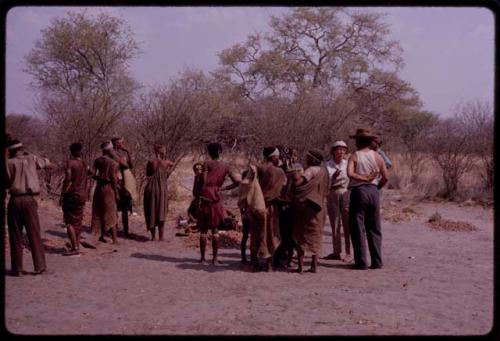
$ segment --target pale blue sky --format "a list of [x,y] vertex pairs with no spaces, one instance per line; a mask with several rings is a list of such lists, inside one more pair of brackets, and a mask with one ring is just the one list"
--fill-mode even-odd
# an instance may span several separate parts
[[[403,48],[405,65],[400,74],[401,78],[411,83],[419,93],[426,109],[442,115],[448,115],[455,104],[461,101],[480,99],[493,104],[494,90],[494,14],[485,8],[393,7],[371,7],[364,10],[386,13],[385,22],[391,25],[391,38],[398,40]],[[290,9],[281,7],[95,7],[86,7],[89,14],[104,12],[124,18],[130,25],[137,41],[141,42],[142,54],[130,64],[132,75],[146,87],[163,83],[182,70],[185,65],[208,71],[215,69],[218,62],[216,53],[238,42],[243,42],[250,33],[267,31],[270,16],[280,14]],[[34,92],[29,88],[30,76],[22,72],[24,57],[40,37],[42,29],[48,26],[54,17],[62,16],[69,10],[83,11],[85,7],[17,7],[10,10],[7,16],[6,35],[6,113],[17,113],[34,114]]]

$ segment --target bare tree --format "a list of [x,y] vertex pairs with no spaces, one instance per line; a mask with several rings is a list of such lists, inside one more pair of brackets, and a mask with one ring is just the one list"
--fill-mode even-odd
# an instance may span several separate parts
[[78,140],[82,142],[87,152],[87,162],[91,161],[99,143],[106,137],[116,123],[133,103],[135,90],[139,87],[129,75],[128,62],[140,52],[130,29],[124,21],[106,14],[90,17],[83,13],[68,12],[66,17],[53,20],[50,26],[42,30],[42,36],[26,57],[25,72],[33,76],[33,86],[40,91],[38,108],[53,128],[53,133],[64,147],[71,142]]
[[423,141],[425,141],[427,135],[430,131],[438,122],[438,117],[433,113],[425,111],[419,111],[415,112],[411,111],[405,111],[399,114],[395,129],[397,129],[397,135],[405,148],[403,151],[403,159],[410,171],[410,182],[415,183],[425,167],[425,162],[427,158]]
[[473,152],[478,157],[480,161],[475,167],[482,180],[485,189],[492,189],[494,182],[494,149],[493,145],[494,139],[494,126],[493,111],[491,105],[486,102],[478,100],[471,100],[458,105],[457,110],[459,118],[467,128],[469,139],[467,143],[472,146]]
[[470,142],[471,137],[469,129],[464,123],[460,111],[455,110],[453,117],[440,120],[431,130],[427,138],[427,143],[431,156],[441,170],[444,183],[445,186],[442,193],[445,198],[454,199],[458,191],[459,182],[463,175],[467,173],[474,168],[474,163],[472,157],[472,153],[474,152],[474,148]]
[[146,160],[151,157],[153,145],[158,142],[166,145],[168,158],[177,163],[184,157],[190,153],[200,151],[200,146],[217,139],[217,135],[224,115],[224,94],[219,92],[212,78],[205,76],[202,72],[188,69],[182,72],[178,77],[167,84],[152,90],[142,97],[131,123],[129,139],[135,139],[139,163],[145,164]]

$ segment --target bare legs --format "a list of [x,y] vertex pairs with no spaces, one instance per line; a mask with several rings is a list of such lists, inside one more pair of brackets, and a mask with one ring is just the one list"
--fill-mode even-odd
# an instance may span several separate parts
[[200,236],[200,249],[201,257],[199,262],[202,263],[206,262],[205,255],[207,241],[207,237],[206,233],[201,233]]
[[69,239],[71,244],[71,248],[69,252],[66,253],[66,255],[77,255],[79,252],[79,235],[76,231],[76,230],[72,225],[68,224],[67,227],[67,231]]
[[[297,269],[293,270],[293,272],[302,273],[303,269],[304,256],[305,252],[299,247],[297,247],[296,250],[297,251],[298,265]],[[317,272],[318,262],[318,256],[315,254],[312,255],[311,265],[310,269],[307,270],[307,272],[315,273]]]
[[[216,231],[212,231],[212,247],[213,255],[212,264],[217,265],[221,264],[217,257],[218,253],[218,244],[219,236],[217,232]],[[206,261],[205,255],[207,242],[207,236],[206,232],[204,233],[200,233],[200,249],[201,257],[199,261],[201,263],[205,263]]]

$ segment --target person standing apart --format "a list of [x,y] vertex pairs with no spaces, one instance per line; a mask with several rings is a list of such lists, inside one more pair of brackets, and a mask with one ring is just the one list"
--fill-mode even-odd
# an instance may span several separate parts
[[292,231],[296,246],[298,258],[298,267],[295,271],[301,273],[302,271],[305,252],[311,252],[312,256],[312,260],[311,267],[308,271],[316,273],[318,264],[318,256],[321,252],[322,236],[322,232],[326,215],[326,198],[328,191],[328,186],[329,182],[328,173],[324,165],[322,151],[314,149],[307,152],[306,157],[306,169],[303,173],[299,172],[294,172],[294,183],[291,190],[292,201],[293,223]]
[[367,269],[366,240],[368,240],[368,244],[371,260],[371,264],[370,268],[375,269],[382,268],[383,264],[382,257],[382,233],[381,228],[379,190],[387,183],[387,170],[384,161],[380,155],[375,151],[371,147],[373,140],[377,136],[372,133],[370,129],[357,129],[356,134],[349,136],[355,139],[357,151],[352,154],[348,160],[347,173],[350,179],[349,187],[351,191],[349,206],[349,223],[354,252],[355,265],[354,269]]
[[79,254],[80,236],[82,225],[84,205],[87,200],[87,192],[89,169],[85,162],[81,159],[81,155],[83,147],[81,143],[77,142],[70,145],[71,158],[67,161],[65,168],[65,177],[63,183],[60,202],[63,212],[63,216],[71,246],[71,250],[65,255],[75,255]]
[[7,219],[9,235],[11,262],[11,274],[16,277],[25,272],[23,269],[23,252],[22,247],[23,233],[23,226],[25,227],[32,256],[35,274],[40,274],[46,271],[46,263],[44,249],[40,233],[40,225],[38,213],[38,205],[35,198],[40,192],[40,186],[37,171],[37,169],[52,167],[48,159],[43,159],[24,151],[23,144],[17,140],[11,140],[8,146],[9,158],[6,163],[6,187],[9,191],[10,197],[7,208]]
[[144,198],[143,202],[146,225],[151,234],[151,241],[155,240],[155,231],[157,225],[158,227],[158,240],[162,242],[164,234],[164,226],[166,219],[168,208],[168,188],[167,184],[169,168],[175,164],[166,158],[166,145],[157,144],[154,147],[156,158],[147,162],[146,170],[147,181],[144,191]]
[[94,178],[96,181],[96,187],[94,193],[92,207],[92,229],[96,235],[100,233],[99,241],[106,243],[105,235],[108,230],[111,230],[113,244],[117,244],[117,203],[120,198],[118,190],[118,163],[112,159],[111,155],[113,147],[111,141],[106,141],[101,144],[103,155],[94,161],[93,170]]
[[[343,141],[337,141],[332,145],[331,152],[332,158],[325,163],[329,174],[330,180],[329,193],[327,197],[327,204],[328,214],[332,231],[333,253],[324,258],[326,259],[341,260],[345,262],[352,262],[349,227],[349,189],[348,191],[349,178],[347,175],[347,161],[344,157],[348,149],[347,144]],[[342,231],[344,235],[345,247],[345,257],[341,259],[342,245],[342,240],[341,235]]]
[[[219,160],[222,152],[222,146],[218,143],[210,143],[206,148],[211,160],[206,161],[203,166],[203,183],[201,193],[202,202],[197,223],[200,231],[200,251],[201,255],[200,262],[206,262],[205,254],[207,239],[207,233],[210,228],[212,235],[212,243],[213,257],[212,262],[215,266],[220,263],[217,258],[218,250],[218,229],[221,225],[225,216],[225,210],[223,204],[223,200],[221,191],[229,190],[237,187],[241,180],[241,176],[234,172],[230,171],[230,166],[226,163]],[[230,177],[233,183],[222,188],[222,186],[227,176]]]

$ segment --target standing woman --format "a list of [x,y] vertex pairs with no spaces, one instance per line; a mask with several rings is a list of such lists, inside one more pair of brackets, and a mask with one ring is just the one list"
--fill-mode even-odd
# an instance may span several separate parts
[[292,197],[293,227],[293,237],[295,241],[298,258],[298,265],[297,272],[302,272],[304,258],[306,250],[312,254],[312,259],[310,272],[317,273],[318,260],[318,256],[321,252],[322,234],[326,212],[326,199],[329,181],[328,172],[324,164],[321,150],[315,149],[308,151],[306,158],[307,167],[303,174],[296,173],[294,177],[294,182],[291,192]]
[[162,242],[164,233],[164,224],[166,220],[168,205],[167,171],[174,163],[166,158],[166,146],[161,144],[156,144],[154,147],[156,158],[152,160],[148,161],[146,168],[147,181],[144,192],[144,201],[143,201],[146,224],[147,228],[151,233],[151,240],[155,240],[156,225],[158,228],[158,239]]
[[[225,211],[220,191],[229,190],[237,187],[241,181],[241,174],[231,172],[228,164],[219,160],[222,150],[222,146],[218,143],[210,143],[206,148],[211,159],[205,162],[203,166],[203,183],[201,193],[201,204],[198,222],[198,227],[200,231],[200,249],[201,255],[200,262],[206,262],[205,254],[207,239],[207,233],[209,229],[212,231],[213,264],[220,264],[217,259],[218,245],[218,229],[223,222]],[[233,183],[224,187],[222,187],[227,175],[230,177]]]

